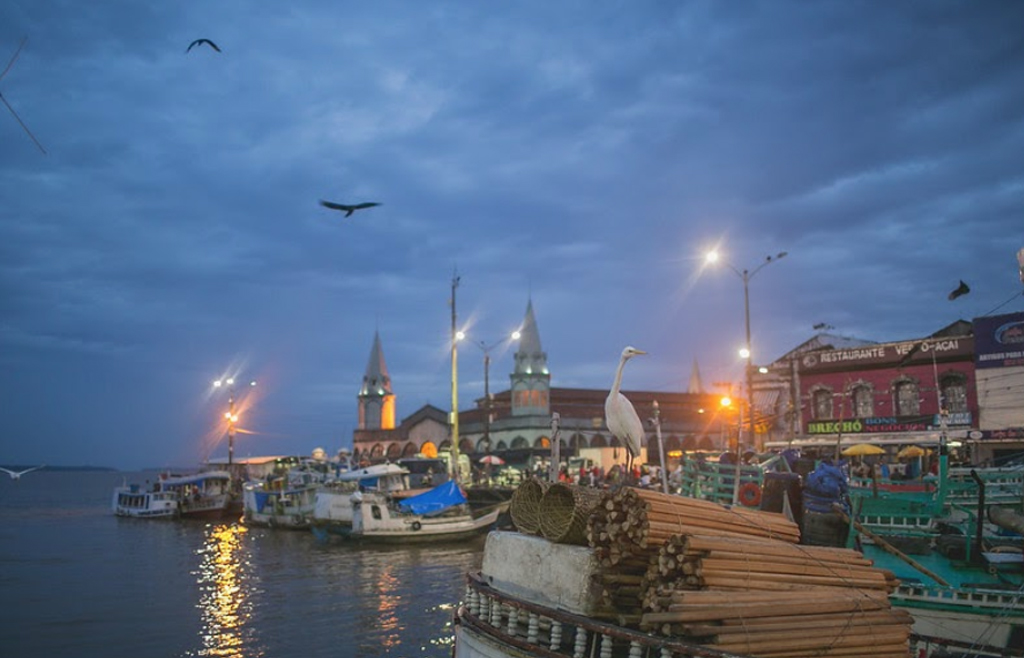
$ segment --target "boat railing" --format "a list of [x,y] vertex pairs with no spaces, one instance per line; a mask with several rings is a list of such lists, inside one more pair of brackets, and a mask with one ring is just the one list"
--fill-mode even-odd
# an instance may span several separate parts
[[687,459],[683,465],[680,481],[680,494],[686,496],[726,504],[732,504],[736,491],[736,475],[738,469],[740,485],[751,482],[761,487],[765,472],[759,465],[743,464],[737,469],[736,464],[732,464],[693,459]]
[[911,583],[901,583],[892,595],[892,598],[925,606],[955,603],[981,609],[987,609],[999,614],[1015,611],[1016,615],[1024,616],[1024,591],[1017,589],[1006,590],[975,588],[957,588]]
[[656,656],[663,658],[744,658],[739,654],[729,653],[663,636],[650,634],[583,616],[538,605],[500,592],[489,585],[480,574],[469,574],[464,602],[456,616],[456,623],[464,624],[481,634],[489,636],[500,642],[511,645],[530,655],[552,658],[598,656],[605,658]]

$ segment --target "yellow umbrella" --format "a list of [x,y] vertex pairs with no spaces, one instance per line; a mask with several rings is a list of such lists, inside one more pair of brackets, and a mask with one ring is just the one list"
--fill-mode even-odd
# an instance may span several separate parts
[[878,455],[885,454],[885,449],[874,444],[862,443],[860,444],[855,444],[843,449],[841,454],[845,456],[855,456]]
[[897,457],[912,458],[921,457],[932,452],[916,445],[912,445],[902,449],[897,453]]

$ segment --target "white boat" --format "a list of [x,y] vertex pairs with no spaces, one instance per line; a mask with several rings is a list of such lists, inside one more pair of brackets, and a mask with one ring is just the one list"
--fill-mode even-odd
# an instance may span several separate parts
[[351,497],[358,492],[382,494],[385,498],[389,496],[396,496],[409,491],[408,480],[409,470],[396,464],[384,463],[341,473],[316,491],[312,520],[313,525],[333,534],[345,535],[351,532],[355,509]]
[[112,504],[115,515],[142,518],[221,518],[230,503],[231,475],[225,471],[205,471],[197,473],[182,475],[161,474],[153,484],[144,489],[136,484],[125,484],[115,489]]
[[378,542],[434,542],[459,540],[481,534],[492,528],[506,505],[500,505],[476,515],[470,510],[466,497],[456,482],[450,481],[404,500],[386,493],[356,491],[348,496],[352,517],[350,529],[335,523],[332,527],[314,526],[314,533],[321,538],[326,538],[328,533],[341,535],[348,538]]

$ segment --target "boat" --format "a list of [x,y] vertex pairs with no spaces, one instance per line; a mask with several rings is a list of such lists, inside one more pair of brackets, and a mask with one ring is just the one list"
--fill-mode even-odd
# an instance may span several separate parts
[[200,519],[221,518],[228,507],[231,497],[231,474],[225,471],[205,471],[197,473],[180,475],[162,474],[153,484],[144,489],[136,484],[124,484],[114,490],[113,507],[115,515],[140,518],[195,518]]
[[[878,567],[890,571],[899,582],[889,596],[893,606],[909,611],[913,619],[912,628],[920,657],[935,656],[993,657],[1019,655],[1024,644],[1024,550],[1021,473],[1011,469],[949,468],[947,455],[940,450],[935,474],[908,480],[848,477],[843,469],[826,460],[818,464],[789,497],[794,512],[802,517],[802,543],[857,548]],[[764,498],[778,500],[766,486]]]
[[386,496],[397,496],[410,490],[407,476],[411,473],[407,468],[391,463],[383,463],[341,473],[325,484],[316,491],[311,523],[325,532],[340,535],[346,535],[351,533],[355,507],[351,498],[356,492],[378,493]]
[[288,529],[309,529],[313,516],[317,491],[334,476],[325,465],[313,462],[304,463],[283,473],[273,472],[262,479],[246,481],[243,485],[243,522],[249,525]]
[[[752,656],[817,656],[821,655],[911,657],[909,614],[893,610],[886,595],[892,584],[887,576],[850,549],[799,547],[797,526],[782,515],[626,486],[594,496],[592,491],[544,483],[519,487],[511,514],[518,524],[539,526],[544,536],[521,529],[515,531],[495,530],[487,535],[481,570],[467,575],[465,598],[454,614],[454,658],[582,657],[666,656],[696,658]],[[843,571],[846,577],[822,578],[832,568]]]
[[910,483],[910,489],[888,486],[870,494],[864,488],[852,497],[851,544],[858,539],[865,555],[893,573],[901,583],[891,595],[892,604],[909,610],[914,618],[913,630],[921,639],[924,655],[943,652],[979,657],[1021,655],[1024,644],[1024,518],[1020,513],[1023,494],[1019,484],[1020,473],[1004,469],[947,469],[946,457],[942,454],[936,478]]
[[351,509],[351,526],[347,527],[340,524],[312,526],[318,538],[325,539],[334,534],[350,539],[378,542],[436,542],[461,540],[482,534],[494,526],[505,505],[500,504],[485,512],[474,514],[469,508],[467,498],[456,481],[450,480],[422,493],[406,498],[397,497],[385,492],[357,491],[348,496]]

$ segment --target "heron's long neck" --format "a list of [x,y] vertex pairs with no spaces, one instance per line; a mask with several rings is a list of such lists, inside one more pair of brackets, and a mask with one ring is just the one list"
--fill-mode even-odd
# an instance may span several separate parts
[[627,360],[627,356],[623,356],[620,360],[616,373],[612,389],[612,394],[618,393],[620,390],[621,380],[623,372],[624,366]]

